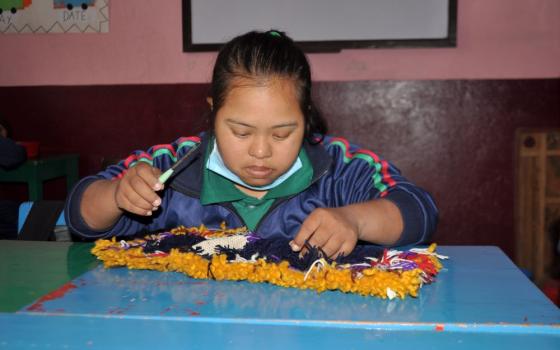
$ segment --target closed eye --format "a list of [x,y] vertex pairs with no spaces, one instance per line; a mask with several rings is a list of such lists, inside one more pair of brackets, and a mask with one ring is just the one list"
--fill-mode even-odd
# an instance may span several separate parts
[[273,134],[273,138],[277,140],[283,140],[287,139],[290,135],[292,133],[286,133],[282,134]]
[[250,136],[250,132],[243,130],[230,129],[235,137],[241,138],[245,138],[249,136]]

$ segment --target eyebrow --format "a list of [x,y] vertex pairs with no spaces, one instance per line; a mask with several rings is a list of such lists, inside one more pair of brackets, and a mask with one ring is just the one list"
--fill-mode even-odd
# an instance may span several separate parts
[[[245,123],[228,118],[226,121],[227,123],[239,125],[246,127],[253,128],[255,128],[255,126]],[[274,129],[275,129],[287,127],[295,127],[298,125],[297,122],[288,122],[290,123],[286,123],[275,125],[271,128]]]

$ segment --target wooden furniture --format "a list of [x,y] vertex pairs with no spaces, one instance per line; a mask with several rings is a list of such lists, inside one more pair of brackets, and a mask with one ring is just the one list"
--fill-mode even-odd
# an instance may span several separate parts
[[179,273],[136,270],[122,268],[104,269],[89,253],[92,244],[77,243],[12,241],[0,241],[0,347],[8,349],[46,348],[50,349],[67,348],[169,349],[180,348],[213,349],[352,349],[380,348],[395,349],[560,349],[560,311],[521,272],[499,248],[487,246],[444,246],[438,248],[438,252],[449,256],[435,283],[423,287],[418,298],[387,300],[337,292],[318,293],[310,290],[289,289],[271,285],[229,281],[196,280]]
[[549,278],[555,252],[558,242],[553,241],[550,231],[552,225],[560,220],[560,130],[525,130],[517,131],[516,140],[516,193],[515,197],[516,241],[516,263],[533,274],[535,282],[540,285]]
[[52,179],[60,177],[65,177],[68,194],[74,185],[78,180],[78,155],[74,154],[67,154],[35,159],[29,159],[22,165],[15,169],[7,171],[0,169],[0,182],[26,182],[28,187],[30,201],[35,201],[43,199],[43,182]]

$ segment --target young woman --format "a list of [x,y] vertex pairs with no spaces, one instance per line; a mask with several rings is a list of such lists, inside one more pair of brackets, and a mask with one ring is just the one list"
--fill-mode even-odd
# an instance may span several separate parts
[[[385,245],[400,245],[426,242],[435,229],[437,222],[437,210],[429,194],[402,177],[396,168],[372,152],[351,144],[343,138],[326,136],[327,127],[311,99],[312,84],[309,64],[303,52],[283,33],[276,31],[246,33],[231,40],[220,51],[214,68],[210,95],[207,100],[211,111],[213,129],[196,137],[183,137],[168,145],[154,146],[146,152],[136,151],[130,157],[94,176],[86,177],[76,186],[67,203],[66,218],[72,231],[84,237],[97,238],[115,236],[127,236],[172,228],[180,225],[218,227],[223,223],[229,228],[245,226],[264,238],[282,237],[291,239],[290,244],[294,251],[300,251],[306,242],[321,249],[329,258],[350,253],[358,242]],[[174,174],[164,185],[158,181],[158,176],[186,155]]]

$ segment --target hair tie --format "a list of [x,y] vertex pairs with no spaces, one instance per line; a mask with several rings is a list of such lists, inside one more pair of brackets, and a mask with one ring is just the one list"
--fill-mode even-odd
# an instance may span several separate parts
[[269,31],[268,34],[275,37],[279,37],[279,38],[283,36],[278,32],[273,30],[271,31]]

